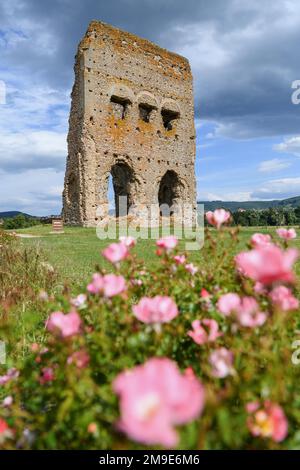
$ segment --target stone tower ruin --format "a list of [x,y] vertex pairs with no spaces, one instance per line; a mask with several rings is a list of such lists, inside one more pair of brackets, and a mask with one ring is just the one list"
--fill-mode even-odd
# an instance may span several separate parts
[[108,217],[108,188],[109,174],[112,178],[116,203],[116,216],[120,215],[118,196],[128,196],[126,211],[134,217],[145,220],[150,206],[154,204],[159,215],[163,204],[173,206],[173,212],[184,203],[190,204],[196,214],[196,201],[194,168],[195,152],[195,133],[192,77],[188,59],[165,50],[150,42],[101,22],[93,21],[79,45],[75,65],[75,82],[73,87],[68,139],[68,153],[63,200],[63,216],[65,223],[72,225],[95,226]]

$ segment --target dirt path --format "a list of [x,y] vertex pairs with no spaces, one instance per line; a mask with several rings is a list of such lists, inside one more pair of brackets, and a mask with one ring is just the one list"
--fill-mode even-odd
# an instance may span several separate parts
[[15,233],[14,235],[17,237],[22,238],[41,238],[41,235],[24,234],[19,234]]

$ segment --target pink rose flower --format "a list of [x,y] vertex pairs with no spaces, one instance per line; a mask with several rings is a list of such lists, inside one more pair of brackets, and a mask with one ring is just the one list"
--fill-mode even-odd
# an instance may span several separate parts
[[0,419],[0,436],[4,433],[9,429],[8,425],[1,417]]
[[231,217],[231,213],[223,209],[216,209],[214,212],[210,211],[206,212],[206,218],[208,222],[212,225],[217,227],[218,230],[224,223],[230,222],[229,221]]
[[194,275],[198,272],[198,268],[192,263],[188,263],[190,264],[185,265],[185,269],[191,274]]
[[234,314],[241,326],[254,328],[255,327],[260,326],[265,323],[267,317],[266,313],[260,311],[259,306],[255,298],[251,297],[241,297],[234,293],[229,293],[220,297],[217,305],[219,310],[223,315],[228,316]]
[[75,310],[67,314],[58,311],[52,313],[46,323],[46,328],[51,332],[63,338],[68,338],[76,335],[80,333],[81,325],[82,324],[81,319],[79,315]]
[[87,367],[89,363],[90,359],[89,354],[83,349],[84,350],[77,351],[73,353],[69,356],[67,360],[67,364],[75,364],[77,368],[81,369]]
[[0,444],[1,444],[8,438],[12,438],[14,433],[12,429],[10,429],[6,421],[4,420],[0,417]]
[[259,306],[257,302],[254,298],[250,297],[242,297],[240,300],[240,305],[237,311],[237,318],[241,326],[253,328],[260,326],[264,324],[267,318],[267,314],[259,310]]
[[127,248],[131,248],[135,246],[136,244],[136,239],[134,237],[130,236],[121,236],[119,239],[120,242],[124,244]]
[[109,261],[114,264],[118,263],[126,258],[129,254],[129,252],[127,246],[122,242],[118,243],[113,243],[111,244],[106,248],[102,251],[102,255]]
[[37,343],[32,343],[31,348],[30,348],[32,352],[38,352],[40,348],[39,344]]
[[5,375],[0,376],[0,385],[4,385],[12,380],[14,380],[18,378],[19,376],[19,371],[15,368],[10,368]]
[[293,295],[291,289],[288,288],[284,286],[278,286],[273,289],[269,294],[273,304],[278,308],[283,311],[297,310],[299,307],[299,301]]
[[42,369],[42,373],[39,379],[40,384],[43,385],[54,380],[54,373],[53,368],[49,367],[46,367]]
[[239,307],[240,307],[240,298],[238,294],[232,293],[228,293],[223,295],[218,299],[217,306],[218,309],[223,315],[228,316],[232,314],[237,312]]
[[92,281],[87,287],[87,291],[92,294],[98,294],[103,291],[104,285],[103,276],[98,273],[94,273],[92,277]]
[[126,290],[126,284],[125,280],[123,276],[119,276],[112,274],[108,274],[103,277],[104,284],[103,289],[104,296],[109,298],[118,295]]
[[271,244],[246,252],[243,252],[236,256],[235,260],[237,268],[245,275],[250,278],[265,285],[271,284],[275,282],[294,282],[295,277],[292,271],[293,265],[298,257],[298,250],[291,248],[285,251],[275,245]]
[[288,433],[288,421],[282,408],[277,404],[266,400],[261,408],[258,402],[250,403],[246,406],[249,416],[247,420],[248,428],[253,436],[269,438],[276,442],[280,442],[284,440]]
[[126,284],[124,277],[120,275],[108,274],[103,276],[97,273],[93,275],[92,283],[87,286],[87,290],[92,294],[100,294],[100,293],[104,295],[104,297],[110,298],[114,296],[118,295],[123,292],[127,289]]
[[143,285],[143,281],[140,279],[132,279],[131,281],[132,285],[141,286]]
[[254,292],[260,295],[264,295],[268,292],[266,288],[262,283],[258,282],[256,282],[254,286]]
[[178,242],[177,238],[175,236],[171,235],[170,236],[166,236],[158,240],[157,240],[156,244],[158,247],[163,249],[168,252],[172,250],[177,246]]
[[178,435],[174,427],[191,421],[199,417],[204,405],[204,390],[200,381],[191,373],[181,374],[175,362],[167,358],[151,358],[144,364],[119,374],[113,382],[113,389],[120,398],[120,406],[121,416],[118,427],[132,439],[147,445],[161,445],[168,448],[176,446],[178,439]]
[[219,337],[223,335],[219,330],[219,325],[215,320],[211,319],[203,319],[202,321],[196,320],[192,322],[192,330],[188,331],[188,335],[193,339],[195,343],[201,345],[209,342],[213,342]]
[[2,406],[6,408],[8,408],[12,405],[13,401],[13,397],[12,396],[8,396],[4,398],[2,402]]
[[288,229],[282,228],[280,228],[276,230],[276,232],[280,238],[284,239],[285,240],[295,239],[297,236],[296,232],[294,228]]
[[261,246],[267,245],[273,242],[272,241],[270,234],[265,234],[257,233],[251,236],[251,246],[252,244],[253,248],[257,248]]
[[156,296],[152,298],[148,297],[142,298],[137,305],[133,306],[133,312],[136,317],[141,321],[145,323],[153,323],[158,324],[170,322],[174,318],[178,315],[178,309],[176,303],[170,297],[166,296]]
[[233,368],[233,353],[229,350],[223,347],[212,352],[209,358],[209,361],[212,367],[212,375],[217,378],[224,378],[230,375],[234,375],[235,372]]
[[185,255],[176,255],[175,257],[174,255],[174,260],[176,264],[184,264],[186,262],[186,258]]
[[211,298],[211,294],[204,288],[202,288],[200,294],[200,296],[202,299],[207,301],[208,300]]
[[87,307],[86,306],[86,302],[87,298],[85,294],[79,294],[78,296],[72,299],[71,298],[71,303],[74,307],[79,309]]

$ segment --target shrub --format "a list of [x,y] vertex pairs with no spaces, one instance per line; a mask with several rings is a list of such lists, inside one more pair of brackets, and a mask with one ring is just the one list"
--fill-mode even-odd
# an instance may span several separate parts
[[41,223],[39,218],[27,216],[23,214],[18,214],[17,216],[9,218],[5,218],[3,224],[3,228],[6,229],[19,229],[31,227],[37,225]]
[[3,402],[0,414],[0,442],[3,448],[62,449],[100,449],[139,448],[146,445],[190,449],[292,449],[300,447],[299,368],[291,362],[292,346],[299,328],[299,304],[297,298],[297,281],[292,269],[298,253],[288,246],[289,240],[255,236],[255,247],[232,258],[224,240],[235,246],[238,242],[238,229],[221,229],[207,232],[207,245],[202,266],[190,265],[187,253],[178,253],[174,239],[159,241],[156,256],[160,257],[159,267],[150,272],[131,252],[132,239],[126,245],[126,239],[104,251],[103,255],[112,262],[113,273],[99,271],[74,299],[68,289],[43,304],[49,315],[44,327],[47,332],[44,343],[33,343],[29,354],[0,376],[0,387]]
[[[41,251],[31,248],[24,248],[18,239],[12,235],[0,230],[0,336],[1,340],[7,340],[8,335],[12,340],[8,342],[8,355],[14,357],[20,354],[26,354],[27,350],[27,341],[40,336],[40,330],[36,327],[43,323],[42,317],[44,304],[40,298],[47,296],[46,292],[51,293],[56,284],[57,276],[53,267],[44,261]],[[44,315],[48,315],[45,310]]]

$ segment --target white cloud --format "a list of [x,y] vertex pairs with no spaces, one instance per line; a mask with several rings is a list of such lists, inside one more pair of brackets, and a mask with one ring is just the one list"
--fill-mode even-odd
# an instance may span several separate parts
[[281,199],[298,196],[300,195],[300,177],[293,178],[285,178],[267,181],[262,187],[256,189],[251,195],[251,199]]
[[[69,106],[69,95],[68,91],[62,92],[46,86],[42,86],[30,83],[24,78],[20,79],[17,72],[11,70],[1,74],[1,79],[6,83],[6,104],[0,107],[0,127],[1,131],[12,132],[21,132],[27,129],[53,129],[61,132],[66,131]],[[1,149],[1,141],[0,143],[0,151]]]
[[247,201],[251,200],[251,193],[246,191],[240,191],[229,193],[223,194],[219,194],[211,192],[201,192],[201,190],[198,194],[197,198],[198,200],[209,201],[236,201],[240,202]]
[[57,172],[52,170],[42,169],[40,170],[29,170],[19,174],[7,173],[4,178],[1,174],[0,197],[0,211],[13,210],[19,210],[34,215],[47,215],[51,213],[60,214],[62,203],[62,190],[63,186],[64,172]]
[[300,136],[295,136],[290,138],[286,138],[282,143],[274,145],[274,150],[281,152],[290,154],[294,155],[298,157],[300,156]]
[[66,145],[66,135],[63,133],[59,133],[51,131],[35,131],[37,132],[17,133],[0,133],[0,146],[1,150],[0,157],[0,167],[2,171],[11,172],[20,172],[29,169],[51,168],[58,170],[64,169],[67,152]]
[[281,159],[276,158],[274,159],[266,160],[261,162],[258,167],[258,171],[261,172],[267,172],[265,173],[279,171],[289,167],[292,163]]
[[221,68],[230,63],[232,52],[226,41],[220,41],[220,35],[216,24],[212,21],[209,21],[201,24],[201,28],[199,28],[199,24],[190,24],[183,26],[185,27],[178,26],[174,28],[173,32],[177,38],[184,38],[184,43],[179,48],[179,53],[189,58],[194,69],[198,69],[201,67],[202,70],[214,69],[216,70]]

